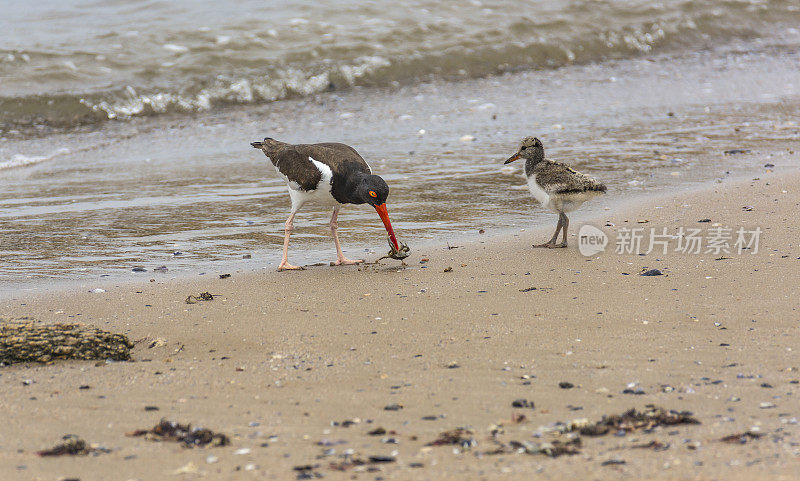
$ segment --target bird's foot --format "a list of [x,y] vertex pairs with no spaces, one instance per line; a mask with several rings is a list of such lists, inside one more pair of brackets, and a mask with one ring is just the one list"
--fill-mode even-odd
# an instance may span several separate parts
[[532,246],[535,248],[547,248],[551,249],[558,248],[566,248],[568,244],[564,243],[562,243],[558,244],[549,242],[548,243],[540,244],[536,244]]
[[279,265],[278,269],[279,273],[280,271],[289,270],[305,270],[305,268],[301,266],[296,266],[292,265],[285,261]]
[[348,265],[354,265],[359,264],[364,262],[364,260],[363,259],[357,260],[351,260],[343,257],[332,263],[330,264],[335,266]]

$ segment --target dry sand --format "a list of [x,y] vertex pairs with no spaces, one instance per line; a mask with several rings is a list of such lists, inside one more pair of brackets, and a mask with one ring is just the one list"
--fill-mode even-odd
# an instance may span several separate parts
[[[620,255],[610,252],[590,258],[579,255],[574,234],[569,249],[543,250],[529,247],[548,238],[554,225],[509,236],[486,233],[482,240],[450,250],[438,245],[416,251],[405,270],[390,260],[377,267],[314,267],[302,272],[237,274],[228,279],[208,278],[105,287],[105,293],[88,293],[87,289],[3,300],[0,315],[15,317],[28,316],[45,321],[78,321],[141,339],[134,351],[135,362],[104,363],[80,362],[0,367],[2,427],[0,431],[0,479],[154,480],[159,479],[292,479],[316,473],[328,479],[800,479],[800,371],[800,319],[799,174],[767,174],[756,180],[728,181],[695,191],[639,202],[632,209],[612,209],[592,222],[611,234],[626,226],[663,228],[728,226],[764,229],[757,255],[668,254]],[[490,440],[490,426],[503,424],[498,442],[533,441],[538,427],[579,418],[595,419],[652,403],[667,409],[691,411],[702,424],[659,428],[650,433],[583,437],[579,455],[555,457],[515,453],[480,455],[499,446]],[[153,426],[162,418],[205,426],[231,436],[231,447],[192,449],[125,436],[125,432]],[[34,452],[53,445],[70,432],[113,451],[95,456],[40,458]],[[465,450],[453,446],[425,447],[441,433],[460,426],[472,428],[477,445]],[[360,466],[341,473],[330,468],[349,449],[356,459],[394,455],[396,462]],[[767,435],[741,444],[725,444],[718,439],[755,428]],[[186,305],[186,296],[207,290],[215,300]],[[643,268],[660,268],[665,275],[648,278],[638,275]],[[511,407],[518,398],[535,402],[535,409]],[[660,442],[666,449],[634,448],[652,441]],[[395,434],[366,435],[379,426]],[[528,418],[519,424],[510,420],[518,413]],[[391,403],[401,404],[401,410],[384,410]],[[603,465],[606,460],[624,460],[625,464]],[[313,466],[306,472],[292,470],[301,465]],[[147,347],[157,337],[166,344]],[[571,233],[581,224],[574,216]],[[623,394],[626,388],[645,394]]]

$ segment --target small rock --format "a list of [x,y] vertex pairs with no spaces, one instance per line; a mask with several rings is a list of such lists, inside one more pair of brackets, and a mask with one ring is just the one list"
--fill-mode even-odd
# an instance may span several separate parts
[[194,463],[189,462],[185,465],[171,472],[171,474],[175,475],[188,474],[198,474],[199,470]]
[[235,450],[233,454],[236,455],[246,455],[251,453],[251,450],[248,448],[242,448]]
[[658,269],[649,269],[639,275],[644,276],[659,276],[664,274]]
[[558,385],[561,389],[570,389],[574,387],[574,384],[573,384],[569,382],[561,381],[563,382],[559,382]]
[[712,219],[706,218],[696,221],[699,223],[710,223]]
[[167,272],[168,270],[167,266],[163,265],[152,269],[156,272]]
[[383,410],[390,411],[398,411],[404,408],[403,407],[402,405],[398,403],[393,403],[386,405]]
[[213,464],[218,462],[219,460],[219,458],[217,456],[213,455],[208,455],[206,458],[206,463],[209,464]]
[[645,393],[645,392],[642,388],[638,387],[634,388],[627,388],[622,391],[623,394],[642,395],[646,394]]
[[524,408],[535,409],[534,401],[530,401],[525,399],[517,399],[512,402],[512,407],[519,408]]
[[368,458],[369,462],[374,463],[391,463],[396,461],[396,458],[392,456],[369,456]]
[[132,267],[132,272],[146,272],[147,270],[146,268],[142,267],[134,267],[133,269]]
[[762,409],[766,409],[775,408],[776,406],[774,403],[770,402],[763,402],[758,406]]
[[459,140],[462,142],[471,142],[475,140],[475,137],[471,135],[468,134],[461,136]]

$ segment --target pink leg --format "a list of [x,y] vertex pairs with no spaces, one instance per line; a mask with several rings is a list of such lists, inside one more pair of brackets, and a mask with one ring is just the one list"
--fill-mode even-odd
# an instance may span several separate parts
[[364,262],[364,260],[350,260],[345,257],[342,251],[337,231],[338,227],[338,223],[337,220],[340,207],[336,206],[334,208],[330,223],[331,232],[334,239],[335,245],[337,252],[337,260],[334,265],[351,265]]
[[285,224],[285,233],[283,249],[283,257],[281,262],[278,268],[278,271],[289,270],[300,270],[304,269],[303,267],[295,266],[288,263],[288,249],[290,236],[293,229],[293,221],[296,211],[293,210],[287,220]]

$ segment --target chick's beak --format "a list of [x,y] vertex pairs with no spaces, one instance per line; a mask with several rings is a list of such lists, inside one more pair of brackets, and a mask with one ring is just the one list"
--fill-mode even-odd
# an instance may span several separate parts
[[389,219],[387,208],[385,203],[375,206],[375,209],[383,222],[383,223],[392,243],[395,247],[396,251],[400,249],[399,244],[395,236],[391,223]]
[[503,163],[506,164],[507,164],[519,159],[520,157],[520,153],[518,152],[512,156]]

